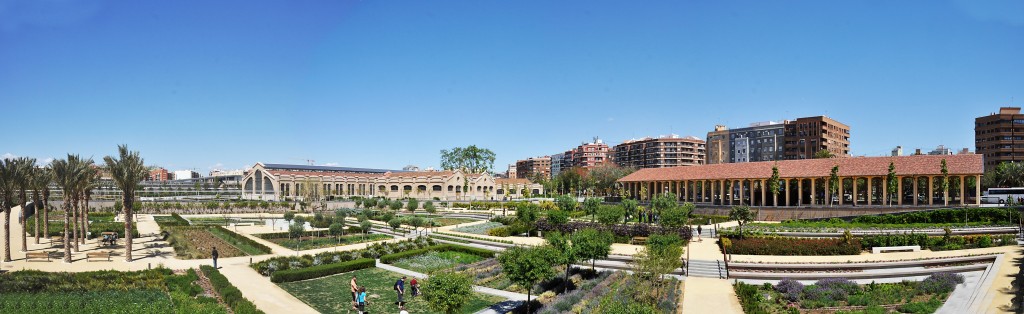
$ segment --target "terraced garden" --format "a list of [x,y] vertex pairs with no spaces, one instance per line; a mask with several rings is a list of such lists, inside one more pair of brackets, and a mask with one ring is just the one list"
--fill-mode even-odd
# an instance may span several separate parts
[[794,280],[783,280],[776,284],[752,285],[740,283],[734,287],[746,313],[771,314],[780,313],[873,313],[933,313],[944,304],[949,295],[964,279],[961,274],[937,273],[920,282],[906,281],[898,283],[873,283],[866,285],[859,285],[848,280],[839,278],[818,280],[815,284],[806,286]]
[[190,226],[189,222],[176,215],[170,216],[154,216],[154,220],[160,225],[167,238],[167,242],[173,247],[178,258],[185,259],[204,259],[211,258],[212,248],[216,247],[221,258],[266,254],[271,253],[271,248],[219,226]]
[[401,259],[393,263],[396,267],[407,269],[426,274],[441,270],[449,269],[457,265],[462,265],[471,264],[484,259],[476,255],[462,252],[450,251],[442,251],[440,252],[435,251],[412,257]]
[[453,231],[466,233],[470,233],[482,235],[488,235],[488,231],[491,229],[501,227],[505,225],[498,222],[486,222],[484,223],[467,226],[460,227],[452,229]]
[[295,250],[305,250],[354,244],[390,239],[394,237],[389,235],[379,234],[356,234],[337,237],[326,236],[314,237],[303,237],[299,239],[293,238],[267,238],[266,240],[277,244],[283,247]]

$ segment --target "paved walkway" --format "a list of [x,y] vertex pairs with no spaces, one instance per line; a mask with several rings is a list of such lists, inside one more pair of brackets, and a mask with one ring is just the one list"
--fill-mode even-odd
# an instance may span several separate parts
[[743,312],[730,281],[722,279],[717,279],[693,277],[688,277],[684,285],[684,292],[682,313],[735,313],[742,314]]

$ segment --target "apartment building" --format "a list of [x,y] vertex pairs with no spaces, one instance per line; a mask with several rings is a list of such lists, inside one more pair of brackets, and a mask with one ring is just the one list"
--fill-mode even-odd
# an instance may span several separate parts
[[624,167],[649,168],[658,168],[697,165],[704,163],[706,156],[705,141],[694,136],[681,137],[672,133],[671,135],[628,140],[614,147],[614,160],[617,165]]
[[523,160],[518,160],[516,164],[516,178],[526,179],[533,178],[538,175],[544,178],[551,178],[551,160],[550,156],[543,156],[541,157],[533,157]]
[[998,113],[993,113],[989,115],[976,118],[975,123],[975,139],[976,153],[983,155],[985,172],[993,169],[1001,162],[1015,162],[1024,160],[1024,117],[1021,113],[1021,107],[1001,107]]
[[778,160],[782,159],[783,147],[784,122],[767,121],[754,123],[745,128],[731,129],[721,125],[716,126],[715,131],[709,132],[706,143],[707,154],[706,161],[709,164],[768,161]]
[[850,127],[826,116],[817,116],[800,118],[790,121],[784,121],[784,153],[783,158],[788,160],[803,159],[810,159],[814,157],[815,153],[821,150],[826,150],[836,157],[850,157]]

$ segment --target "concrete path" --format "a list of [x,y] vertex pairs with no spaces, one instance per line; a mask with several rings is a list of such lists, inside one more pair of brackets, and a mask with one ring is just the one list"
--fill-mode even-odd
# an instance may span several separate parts
[[268,277],[264,277],[248,266],[247,263],[228,263],[219,270],[228,280],[239,289],[244,297],[252,301],[261,310],[267,313],[318,313],[316,310],[300,300],[270,281]]
[[693,277],[688,277],[684,286],[684,292],[682,313],[716,313],[729,314],[733,313],[742,314],[743,312],[738,299],[729,280]]

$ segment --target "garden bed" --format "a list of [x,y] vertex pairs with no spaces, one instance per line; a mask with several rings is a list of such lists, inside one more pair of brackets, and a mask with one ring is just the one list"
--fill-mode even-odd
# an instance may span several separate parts
[[384,243],[376,243],[370,244],[367,248],[358,250],[331,252],[323,252],[315,254],[309,254],[298,256],[281,256],[267,259],[254,264],[251,267],[264,276],[269,276],[274,272],[292,269],[303,269],[315,266],[348,262],[363,258],[375,259],[388,254],[417,249],[424,248],[434,245],[433,240],[425,237],[396,242]]
[[212,248],[216,247],[221,258],[255,255],[270,253],[269,248],[249,239],[239,239],[240,236],[220,227],[194,226],[178,226],[176,227],[165,227],[164,231],[168,232],[167,241],[174,249],[178,257],[182,259],[204,259],[211,258]]
[[382,234],[356,234],[337,237],[327,236],[303,238],[301,240],[293,238],[267,238],[267,240],[283,247],[295,250],[305,250],[361,243],[392,239],[393,236]]
[[496,222],[486,222],[484,223],[467,226],[460,227],[452,229],[452,231],[459,232],[476,234],[483,235],[488,235],[488,231],[494,228],[503,227],[504,224]]
[[898,283],[888,283],[859,285],[843,278],[821,280],[812,285],[805,286],[797,281],[783,280],[774,286],[768,283],[762,285],[736,284],[735,289],[745,313],[830,313],[840,311],[847,313],[933,313],[944,304],[949,295],[964,279],[962,275],[945,273],[936,273],[921,282],[906,281]]
[[432,251],[421,255],[404,258],[393,262],[392,264],[397,267],[427,274],[432,273],[436,271],[449,269],[457,265],[464,264],[471,264],[484,259],[484,258],[476,255],[462,252],[450,251]]
[[[353,313],[351,302],[351,296],[348,292],[349,281],[352,276],[356,276],[358,285],[367,287],[367,304],[366,308],[369,313],[392,313],[397,312],[397,308],[394,304],[396,296],[392,285],[403,275],[376,268],[367,268],[338,275],[309,280],[277,284],[283,289],[312,307],[322,313]],[[467,303],[462,309],[461,313],[475,313],[491,305],[505,300],[504,298],[477,293],[473,293]],[[410,292],[405,297],[407,311],[411,313],[435,313],[429,309],[425,300],[421,297],[412,297]]]

